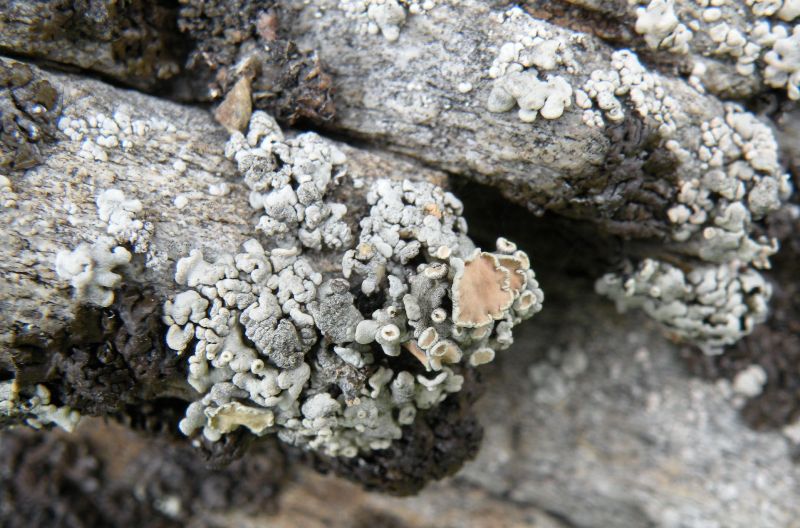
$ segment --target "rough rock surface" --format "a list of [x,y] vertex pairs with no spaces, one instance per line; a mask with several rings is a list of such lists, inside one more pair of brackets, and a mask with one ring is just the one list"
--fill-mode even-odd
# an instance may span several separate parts
[[[791,526],[798,514],[795,496],[800,482],[800,469],[792,461],[793,446],[779,433],[760,434],[747,428],[722,389],[688,376],[677,358],[678,351],[639,317],[600,316],[609,306],[584,300],[582,308],[564,306],[556,320],[533,322],[528,328],[525,353],[506,358],[493,382],[506,388],[501,394],[489,395],[480,403],[481,416],[506,416],[504,422],[486,426],[486,439],[477,461],[462,472],[459,477],[518,503],[528,503],[563,516],[571,525],[584,527],[699,526]],[[603,329],[611,326],[617,329],[612,335]]]

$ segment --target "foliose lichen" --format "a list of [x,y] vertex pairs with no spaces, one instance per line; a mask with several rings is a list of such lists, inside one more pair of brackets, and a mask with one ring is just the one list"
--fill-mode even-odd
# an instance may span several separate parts
[[612,69],[604,70],[600,69],[592,71],[589,78],[580,89],[576,90],[575,95],[576,106],[584,110],[583,122],[589,126],[604,127],[606,119],[614,123],[621,122],[625,117],[625,106],[632,108],[641,119],[652,124],[662,137],[669,138],[674,134],[676,127],[673,116],[678,106],[677,102],[667,94],[658,77],[649,72],[639,61],[635,53],[629,50],[614,51],[611,57]]
[[679,182],[678,204],[668,210],[667,215],[674,228],[672,237],[677,241],[696,240],[697,253],[703,261],[718,263],[736,260],[760,268],[769,267],[768,257],[778,250],[776,239],[752,235],[756,222],[777,211],[791,195],[792,189],[788,174],[783,171],[778,161],[778,145],[770,128],[737,105],[728,104],[724,118],[718,117],[701,124],[701,144],[695,153],[679,150],[678,156],[693,157],[704,172],[685,175]]
[[432,409],[462,387],[464,370],[492,360],[496,352],[512,344],[512,327],[541,309],[543,296],[525,253],[501,238],[495,252],[481,251],[468,239],[460,201],[453,195],[425,181],[379,179],[369,183],[366,215],[359,221],[357,238],[346,216],[347,207],[333,198],[339,182],[346,177],[346,157],[334,146],[309,132],[287,140],[270,116],[256,111],[247,134],[233,133],[227,149],[251,190],[250,205],[263,213],[258,222],[259,239],[247,240],[236,255],[220,254],[209,260],[198,249],[178,261],[175,280],[186,289],[165,303],[164,320],[169,326],[167,345],[189,358],[189,382],[201,396],[189,406],[179,428],[187,435],[201,434],[213,442],[242,427],[257,435],[275,433],[285,442],[332,456],[353,457],[360,453],[387,448],[402,436],[402,426],[413,423],[418,412]]
[[[663,148],[674,157],[676,164],[672,203],[665,211],[670,225],[674,250],[689,257],[682,268],[666,262],[648,259],[638,265],[637,271],[606,275],[597,284],[598,291],[613,298],[620,308],[642,307],[679,337],[699,345],[708,352],[718,352],[752,331],[753,325],[765,321],[771,289],[757,270],[769,267],[769,257],[779,250],[777,239],[766,236],[761,224],[768,215],[777,211],[785,204],[792,192],[789,177],[779,163],[778,146],[772,130],[755,116],[736,104],[725,104],[722,114],[694,126],[697,136],[679,132],[673,116],[679,108],[676,101],[668,95],[657,76],[648,72],[631,51],[623,50],[612,54],[613,70],[592,72],[583,89],[576,92],[576,104],[585,109],[584,120],[588,125],[602,125],[605,120],[622,121],[631,108],[656,131]],[[712,298],[722,320],[710,324],[703,314],[706,310],[692,309],[697,303],[705,305]],[[663,299],[663,280],[684,293]],[[759,293],[742,304],[737,296],[739,290],[749,292],[752,286]],[[730,321],[725,330],[715,329],[723,320]],[[712,282],[700,278],[716,276]],[[594,110],[594,103],[603,111]]]
[[[739,2],[729,2],[722,0],[691,2],[668,0],[628,0],[636,16],[635,31],[642,35],[647,47],[683,55],[691,52],[694,58],[693,85],[702,91],[708,86],[716,93],[726,93],[737,80],[741,84],[751,83],[753,75],[758,73],[767,86],[785,90],[790,100],[800,99],[800,56],[798,52],[799,28],[794,22],[800,14],[800,4],[795,0],[745,0],[746,7]],[[719,63],[733,62],[730,75],[720,75]]]
[[[573,88],[565,77],[552,73],[544,73],[556,70],[574,73],[576,66],[572,53],[565,39],[553,34],[549,28],[543,24],[531,27],[529,33],[519,35],[514,41],[503,43],[489,71],[489,77],[494,79],[492,90],[486,104],[487,110],[497,113],[507,112],[517,106],[519,119],[524,122],[533,122],[539,114],[546,119],[557,119],[572,103]],[[510,9],[507,14],[511,19],[522,16],[520,9]]]
[[71,251],[63,250],[57,253],[55,263],[56,273],[60,278],[69,282],[73,289],[73,295],[75,299],[82,303],[104,307],[110,306],[114,299],[114,294],[113,290],[121,284],[122,276],[113,271],[116,267],[127,265],[131,259],[130,251],[121,246],[114,246],[114,242],[106,237],[102,237],[91,245],[83,243]]
[[69,432],[73,431],[81,418],[80,413],[67,406],[57,406],[51,402],[51,392],[42,384],[21,388],[15,380],[0,382],[0,425],[24,423],[36,429],[49,425],[55,425]]
[[726,345],[732,345],[751,332],[755,325],[765,321],[768,314],[768,303],[773,288],[757,271],[750,269],[740,270],[738,263],[698,266],[687,274],[681,269],[660,261],[646,259],[631,273],[623,275],[607,274],[596,283],[598,293],[608,296],[615,301],[619,310],[624,311],[631,308],[641,308],[651,317],[660,323],[676,336],[696,344],[707,354],[720,354]]

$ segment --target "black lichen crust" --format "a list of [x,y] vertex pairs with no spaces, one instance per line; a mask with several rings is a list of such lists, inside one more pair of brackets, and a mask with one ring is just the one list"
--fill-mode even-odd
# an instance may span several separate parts
[[[23,429],[0,432],[0,526],[9,527],[45,526],[49,527],[140,526],[168,527],[187,526],[219,526],[208,519],[208,513],[231,512],[257,514],[274,512],[276,498],[287,475],[284,458],[273,439],[261,443],[250,452],[247,459],[235,462],[221,470],[210,469],[199,461],[192,447],[171,442],[138,439],[117,429],[100,427],[100,431],[94,430],[90,438],[77,434],[67,436],[55,431],[36,432]],[[114,447],[119,442],[135,442],[134,455],[108,460],[118,452]]]
[[183,517],[201,517],[204,512],[215,512],[232,511],[245,514],[269,513],[275,511],[275,500],[287,475],[285,460],[274,438],[261,440],[249,450],[247,458],[234,461],[220,468],[212,468],[199,461],[195,450],[189,446],[176,444],[152,448],[148,456],[140,456],[135,464],[136,470],[131,480],[144,483],[143,493],[146,502],[155,503],[166,497],[177,498],[182,506]]
[[8,59],[0,58],[0,170],[24,170],[35,166],[42,160],[39,145],[45,142],[52,142],[55,138],[55,124],[61,112],[60,97],[53,85],[39,76],[35,69],[23,63]]
[[189,56],[188,67],[193,68],[204,64],[211,69],[215,69],[233,64],[237,59],[239,45],[256,36],[258,18],[261,13],[265,13],[274,5],[273,1],[235,0],[224,2],[217,0],[189,0],[182,3],[179,13],[178,28],[194,39],[196,45]]
[[478,452],[483,434],[482,427],[472,412],[472,406],[480,395],[482,388],[478,375],[473,369],[464,369],[465,382],[461,391],[450,395],[436,407],[420,413],[414,423],[403,428],[402,438],[393,442],[388,449],[374,451],[351,458],[333,458],[314,453],[306,453],[301,456],[317,470],[324,473],[331,472],[361,485],[366,489],[402,496],[416,494],[430,481],[442,479],[455,473]]
[[325,73],[316,53],[312,51],[302,51],[284,35],[281,24],[291,24],[291,13],[281,13],[272,2],[261,2],[254,0],[235,0],[231,2],[216,0],[189,0],[181,4],[178,26],[193,42],[193,49],[189,55],[187,66],[195,81],[205,79],[206,100],[222,99],[242,75],[248,77],[252,84],[253,107],[268,111],[280,121],[291,124],[301,121],[316,123],[329,121],[334,115],[331,78]]
[[[14,359],[15,378],[23,385],[43,383],[50,389],[55,403],[72,407],[84,415],[98,416],[123,415],[135,407],[138,413],[147,412],[147,416],[139,416],[137,422],[150,429],[175,428],[174,417],[169,414],[171,407],[145,409],[141,406],[168,392],[163,389],[172,380],[182,378],[183,361],[173,352],[166,349],[163,338],[167,329],[162,321],[162,304],[156,295],[146,288],[130,283],[115,291],[115,302],[108,309],[80,306],[69,329],[48,343],[37,342],[32,336],[18,335]],[[167,422],[161,426],[154,423],[162,419]],[[171,413],[183,412],[182,407]]]
[[56,359],[54,367],[59,373],[60,384],[56,386],[54,392],[62,402],[88,415],[104,415],[123,410],[123,405],[150,400],[152,396],[142,391],[154,391],[170,377],[177,373],[179,358],[163,345],[164,326],[161,320],[161,304],[155,295],[129,286],[125,286],[115,293],[115,303],[108,309],[100,310],[82,308],[94,312],[94,317],[84,318],[88,322],[95,322],[95,327],[85,326],[73,335],[74,341]]
[[221,469],[235,463],[241,459],[247,454],[249,459],[251,446],[255,443],[256,437],[244,428],[240,428],[224,436],[218,441],[212,442],[202,436],[197,438],[193,448],[195,452],[194,458],[201,458],[206,466],[213,469]]
[[4,447],[0,451],[0,525],[6,527],[61,527],[130,526],[177,527],[181,524],[162,515],[148,503],[138,501],[131,492],[109,481],[104,465],[95,455],[92,444],[78,436],[65,438],[50,433],[20,430],[0,432],[0,443]]
[[[117,81],[144,91],[156,91],[168,79],[178,74],[186,53],[186,45],[176,30],[177,7],[170,1],[127,0],[123,2],[111,2],[104,0],[53,0],[36,5],[36,21],[31,26],[31,37],[38,43],[29,53],[64,64],[92,70]],[[69,42],[71,46],[62,46],[63,42]]]

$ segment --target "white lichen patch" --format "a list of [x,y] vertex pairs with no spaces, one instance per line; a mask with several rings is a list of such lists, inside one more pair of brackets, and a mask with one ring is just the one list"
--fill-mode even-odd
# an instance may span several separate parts
[[8,209],[16,207],[18,198],[16,193],[14,192],[11,181],[7,176],[0,174],[0,209],[4,208]]
[[177,131],[176,127],[172,124],[160,119],[133,119],[126,110],[117,110],[111,117],[101,113],[90,115],[71,115],[71,108],[67,108],[57,124],[59,130],[65,134],[72,141],[81,142],[81,147],[77,155],[86,159],[105,162],[109,160],[109,156],[116,148],[127,152],[138,143],[145,141],[152,132],[157,132],[171,134]]
[[767,65],[764,70],[764,80],[767,85],[777,88],[785,88],[790,99],[795,100],[800,100],[800,26],[795,26],[790,34],[775,39],[772,49],[764,55],[764,60]]
[[753,14],[760,17],[773,16],[785,22],[791,22],[800,15],[800,0],[744,0],[746,5],[749,6]]
[[672,52],[686,54],[689,50],[689,43],[692,39],[692,31],[685,25],[680,22],[674,11],[674,0],[650,0],[647,5],[636,9],[636,17],[635,30],[644,37],[646,43],[652,49],[666,49]]
[[698,345],[708,354],[721,353],[724,346],[732,344],[751,332],[754,326],[766,320],[768,313],[768,302],[772,293],[771,285],[755,270],[742,268],[735,263],[727,264],[699,266],[687,274],[672,265],[646,258],[634,272],[625,275],[607,274],[596,282],[596,291],[613,299],[619,311],[624,311],[631,308],[641,308],[651,317],[660,323],[675,336]]
[[51,403],[51,396],[49,391],[43,384],[20,391],[15,380],[0,382],[0,425],[7,421],[13,424],[23,422],[37,430],[49,424],[55,425],[69,432],[74,430],[81,418],[80,413],[66,406],[59,407]]
[[[368,214],[360,220],[357,244],[344,220],[347,208],[328,196],[346,173],[346,157],[331,144],[310,133],[286,141],[274,121],[264,113],[253,114],[247,135],[233,133],[226,153],[235,160],[251,191],[251,206],[266,213],[257,224],[261,241],[252,238],[236,255],[221,254],[209,260],[197,249],[177,263],[175,280],[187,289],[166,302],[164,309],[168,346],[189,358],[189,382],[201,396],[189,406],[179,428],[187,435],[201,433],[212,442],[243,426],[254,435],[277,434],[281,440],[333,456],[355,456],[360,452],[385,448],[402,436],[402,426],[413,422],[419,410],[430,409],[461,388],[464,370],[487,362],[513,341],[512,327],[541,309],[543,297],[525,254],[504,238],[498,241],[497,253],[480,252],[468,238],[461,203],[451,194],[429,183],[382,179],[369,183]],[[501,304],[487,307],[488,319],[479,311],[475,321],[455,321],[459,314],[476,313],[465,308],[484,290],[503,297]],[[500,274],[483,286],[484,275],[470,271],[475,256],[492,261],[492,272]],[[323,262],[335,262],[339,265],[316,269]]]
[[739,372],[738,372],[733,380],[732,387],[735,393],[752,399],[762,393],[764,386],[768,380],[768,376],[765,370],[759,365],[751,365]]
[[143,253],[147,251],[154,227],[151,222],[145,222],[135,217],[143,211],[142,203],[136,199],[126,199],[125,195],[120,189],[107,189],[98,194],[96,201],[99,219],[106,225],[106,232],[116,239],[117,243],[130,245],[136,253]]
[[613,69],[593,71],[581,89],[576,92],[576,103],[578,107],[584,109],[583,122],[590,126],[604,125],[600,114],[610,121],[615,123],[624,120],[626,104],[644,121],[651,124],[664,139],[670,137],[675,133],[676,127],[673,115],[678,109],[677,101],[668,95],[658,78],[641,65],[636,55],[629,50],[620,50],[612,54],[611,64]]
[[123,247],[119,246],[114,247],[114,242],[107,238],[101,238],[91,245],[83,243],[72,251],[62,250],[56,254],[55,267],[57,274],[61,279],[69,282],[73,289],[73,296],[78,302],[104,307],[110,306],[114,299],[114,289],[120,285],[122,276],[112,271],[118,267],[127,265],[131,259],[131,253]]
[[572,95],[572,87],[562,76],[548,76],[546,80],[539,80],[536,74],[530,71],[509,73],[495,83],[487,103],[487,110],[498,114],[508,111],[519,105],[518,117],[522,122],[533,122],[540,115],[546,119],[556,119],[562,115],[565,109],[571,107]]
[[[494,79],[492,89],[486,104],[488,110],[495,113],[507,112],[518,106],[518,115],[523,122],[533,122],[539,114],[546,119],[556,119],[562,115],[565,109],[571,107],[573,88],[564,76],[543,73],[558,69],[570,72],[575,72],[575,64],[572,53],[565,39],[555,35],[543,25],[529,28],[529,33],[519,36],[516,40],[504,43],[500,48],[489,70],[489,77]],[[514,21],[516,10],[511,10],[509,20]]]
[[358,32],[375,35],[380,33],[387,41],[393,42],[399,39],[402,26],[405,24],[408,16],[422,14],[435,7],[435,0],[340,0],[339,6],[348,16],[356,21]]

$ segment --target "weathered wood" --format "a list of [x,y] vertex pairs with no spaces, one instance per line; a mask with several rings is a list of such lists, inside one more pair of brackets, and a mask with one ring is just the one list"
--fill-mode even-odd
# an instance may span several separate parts
[[180,71],[183,46],[176,24],[177,10],[166,5],[137,0],[122,3],[112,2],[62,2],[55,0],[31,2],[24,0],[1,0],[0,5],[0,50],[6,53],[42,60],[69,68],[82,69],[139,89],[152,90],[164,81],[173,77]]
[[[504,113],[491,113],[486,107],[494,83],[489,72],[504,43],[539,34],[560,44],[572,57],[572,62],[539,73],[541,79],[557,74],[566,79],[574,90],[582,87],[593,71],[612,69],[611,56],[615,49],[591,34],[579,33],[519,11],[511,15],[486,2],[437,3],[431,10],[407,17],[395,42],[365,29],[369,20],[365,12],[353,17],[334,0],[295,6],[295,18],[286,24],[291,37],[307,48],[316,49],[327,71],[334,77],[337,114],[327,128],[414,157],[429,165],[500,188],[508,198],[535,211],[550,210],[599,223],[601,229],[631,236],[650,236],[669,232],[664,210],[675,200],[674,182],[698,168],[692,159],[680,167],[656,130],[658,123],[641,117],[626,103],[624,120],[600,128],[587,126],[582,120],[583,110],[573,103],[558,119],[548,120],[539,116],[533,123],[521,122],[515,109]],[[688,150],[697,149],[700,124],[724,113],[721,101],[699,93],[680,78],[651,73],[677,105],[671,116],[677,128],[671,138]]]
[[[56,143],[42,147],[43,164],[26,171],[9,174],[11,188],[0,211],[1,239],[0,248],[0,356],[6,356],[15,339],[22,335],[47,343],[71,322],[77,309],[68,284],[55,273],[55,255],[106,235],[106,224],[98,217],[97,196],[106,189],[119,189],[129,199],[140,200],[143,211],[137,218],[151,225],[148,247],[133,259],[143,265],[129,277],[150,287],[163,299],[175,291],[174,263],[195,248],[211,255],[234,251],[254,233],[253,211],[248,204],[247,190],[240,181],[235,164],[223,157],[227,134],[208,112],[73,76],[49,73],[36,69],[37,75],[51,82],[60,95],[63,107]],[[389,155],[366,152],[340,145],[351,160],[348,169],[351,177],[367,179],[389,175],[445,181],[444,175]],[[363,201],[364,189],[349,188],[345,195],[353,204]],[[131,123],[128,134],[117,124],[101,125],[106,120],[117,121]]]

